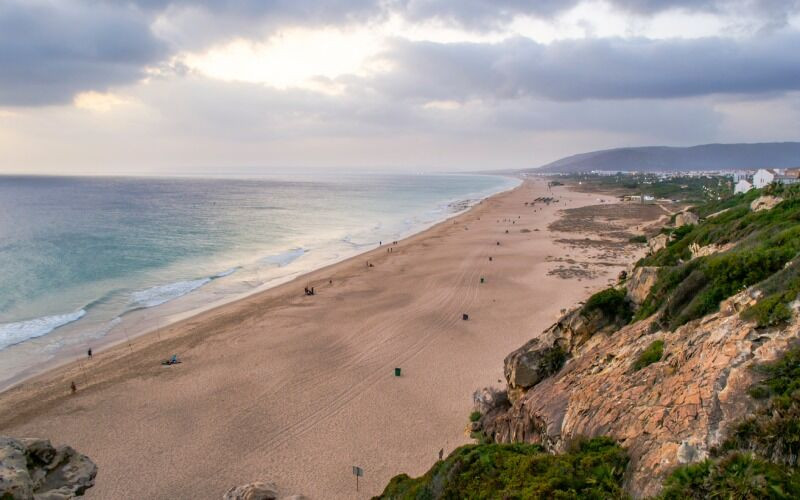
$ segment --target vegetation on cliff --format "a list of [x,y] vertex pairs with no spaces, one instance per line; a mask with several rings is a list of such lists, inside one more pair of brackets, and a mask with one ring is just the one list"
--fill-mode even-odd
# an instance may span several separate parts
[[633,366],[633,370],[637,371],[649,365],[660,361],[663,355],[664,343],[662,340],[656,340],[651,343],[639,356]]
[[720,460],[707,460],[678,468],[665,480],[664,488],[659,498],[663,500],[680,500],[695,499],[700,500],[712,498],[731,499],[791,499],[800,497],[800,483],[798,476],[784,468],[747,454],[739,453],[732,453]]
[[602,437],[576,441],[567,453],[556,455],[546,453],[539,445],[521,444],[491,444],[469,445],[458,448],[444,460],[437,462],[424,476],[413,479],[404,474],[394,477],[378,499],[392,500],[481,499],[503,498],[508,499],[551,498],[567,499],[588,498],[628,498],[622,488],[623,475],[628,459],[626,453],[612,439]]
[[[758,193],[738,195],[724,202],[717,202],[697,208],[703,214],[724,206],[725,211],[702,221],[698,225],[683,226],[672,231],[670,240],[666,247],[639,261],[638,266],[660,266],[658,280],[635,315],[635,319],[642,319],[658,312],[660,325],[665,328],[674,329],[688,322],[718,310],[720,302],[746,288],[763,282],[766,287],[772,278],[771,291],[757,308],[750,312],[761,326],[774,325],[786,320],[789,313],[785,305],[795,299],[800,286],[797,270],[785,271],[786,266],[800,253],[800,186],[796,189],[782,188],[781,193],[785,200],[770,210],[751,211],[750,204]],[[692,258],[692,248],[701,248],[709,245],[727,249],[721,252]]]
[[621,325],[627,324],[633,316],[631,305],[627,298],[624,290],[611,287],[596,293],[589,298],[583,307],[582,312],[585,316],[595,311],[600,311],[609,323],[617,323]]
[[758,365],[752,368],[764,376],[763,380],[752,387],[750,393],[754,398],[768,400],[755,414],[733,425],[722,445],[714,451],[714,458],[678,468],[665,481],[661,498],[666,500],[716,498],[768,498],[781,499],[800,498],[800,472],[797,468],[800,451],[800,348],[792,348],[774,362]]
[[796,347],[786,352],[774,362],[755,366],[755,370],[764,376],[763,380],[751,388],[750,393],[754,398],[766,400],[765,404],[753,415],[735,424],[721,447],[720,454],[733,450],[743,450],[752,452],[764,459],[783,465],[797,467],[800,454],[800,347]]

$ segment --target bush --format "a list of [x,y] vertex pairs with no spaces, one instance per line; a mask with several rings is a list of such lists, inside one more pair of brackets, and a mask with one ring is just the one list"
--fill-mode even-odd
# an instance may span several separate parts
[[792,311],[786,303],[793,301],[797,293],[790,293],[786,292],[773,294],[762,299],[754,305],[742,312],[742,317],[748,320],[752,320],[756,321],[757,327],[761,328],[780,325],[786,323],[792,319]]
[[647,243],[647,237],[644,235],[638,235],[631,237],[629,240],[630,243],[639,243],[643,244]]
[[633,366],[634,371],[637,371],[649,365],[660,361],[663,355],[664,342],[661,340],[656,340],[651,343],[638,357]]
[[481,417],[482,416],[480,412],[478,411],[472,411],[469,417],[470,422],[477,422]]
[[602,437],[576,442],[568,453],[554,455],[547,453],[538,445],[520,444],[500,444],[468,445],[457,449],[443,461],[437,463],[422,477],[413,479],[403,473],[393,478],[378,499],[410,500],[415,499],[486,499],[569,498],[628,498],[622,489],[623,474],[628,460],[625,451],[609,438]]
[[627,299],[625,290],[617,289],[612,287],[601,291],[591,296],[587,301],[582,310],[584,314],[589,314],[594,311],[599,310],[609,321],[625,324],[629,322],[633,315],[631,307]]
[[718,461],[707,460],[699,463],[679,467],[664,481],[664,488],[659,498],[666,500],[679,500],[717,498],[726,499],[788,499],[800,497],[800,482],[796,473],[785,468],[754,457],[748,454],[734,453]]

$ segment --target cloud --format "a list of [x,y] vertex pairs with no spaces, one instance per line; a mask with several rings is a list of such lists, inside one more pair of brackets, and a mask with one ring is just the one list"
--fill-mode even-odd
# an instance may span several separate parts
[[395,96],[430,100],[509,99],[530,96],[561,101],[597,99],[667,98],[721,94],[751,94],[800,90],[800,56],[796,50],[800,43],[800,33],[787,33],[743,39],[721,38],[652,40],[646,39],[587,39],[559,41],[544,45],[525,38],[516,38],[500,43],[455,43],[413,42],[397,40],[382,57],[393,66],[393,71],[379,77],[374,85]]
[[[467,28],[482,30],[498,29],[507,24],[517,16],[527,16],[546,19],[555,17],[581,4],[580,0],[405,0],[393,6],[401,9],[404,15],[415,20],[438,19],[445,22],[457,24]],[[618,10],[644,17],[672,10],[682,10],[692,12],[704,12],[721,14],[736,12],[749,19],[772,28],[785,25],[790,14],[800,11],[800,1],[796,0],[606,0],[606,3]]]
[[149,27],[149,19],[134,8],[87,4],[70,1],[45,3],[33,0],[6,0],[0,3],[0,99],[0,105],[23,106],[54,104],[68,102],[80,91],[104,90],[111,86],[130,83],[143,78],[146,66],[160,60],[166,52],[165,44],[154,37]]

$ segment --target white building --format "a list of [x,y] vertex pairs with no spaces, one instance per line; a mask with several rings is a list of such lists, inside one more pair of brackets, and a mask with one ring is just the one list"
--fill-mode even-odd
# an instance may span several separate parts
[[779,174],[773,169],[759,169],[754,176],[753,179],[752,187],[759,189],[763,188],[772,183]]
[[734,190],[734,194],[745,193],[752,189],[753,185],[745,179],[740,179],[735,185]]
[[747,180],[752,176],[752,172],[742,171],[736,171],[731,174],[734,183],[737,183],[742,180]]

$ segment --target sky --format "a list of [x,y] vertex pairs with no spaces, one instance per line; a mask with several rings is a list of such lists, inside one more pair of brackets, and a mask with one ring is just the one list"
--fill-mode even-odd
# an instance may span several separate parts
[[226,174],[302,168],[461,171],[535,167],[567,155],[611,147],[800,140],[800,0],[228,0],[0,0],[0,173],[71,174]]

